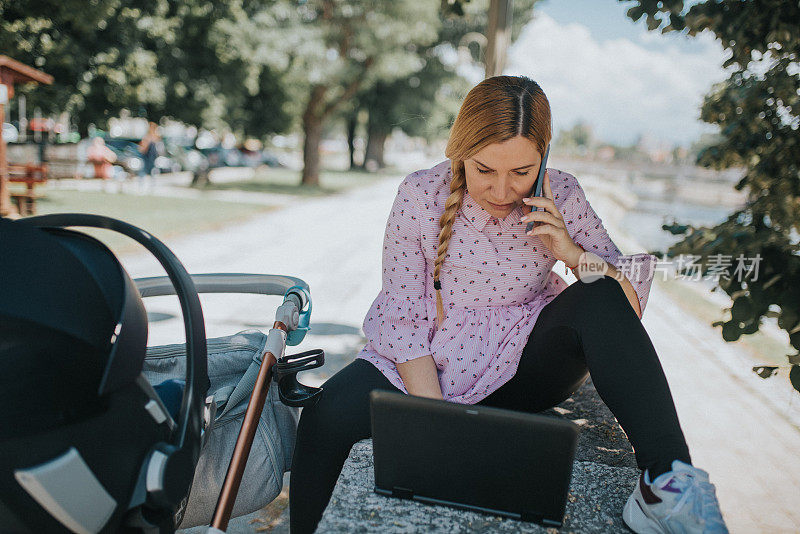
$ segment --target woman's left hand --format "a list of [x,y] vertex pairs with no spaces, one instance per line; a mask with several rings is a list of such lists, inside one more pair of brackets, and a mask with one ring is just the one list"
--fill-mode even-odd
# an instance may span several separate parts
[[[522,200],[526,206],[523,210],[527,214],[520,219],[524,223],[535,221],[534,226],[528,234],[538,236],[546,247],[550,250],[556,260],[564,261],[568,265],[576,264],[582,250],[574,242],[567,231],[564,219],[554,202],[548,172],[546,171],[544,177],[543,190],[544,196],[527,198]],[[533,206],[538,207],[539,211],[531,211]]]

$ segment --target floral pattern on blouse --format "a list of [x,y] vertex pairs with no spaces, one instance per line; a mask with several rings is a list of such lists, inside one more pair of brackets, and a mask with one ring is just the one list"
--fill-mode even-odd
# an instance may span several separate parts
[[[438,247],[439,219],[450,191],[451,163],[448,159],[430,168],[417,171],[407,176],[399,186],[385,229],[382,264],[382,288],[364,318],[363,329],[368,341],[357,356],[372,363],[401,391],[408,393],[395,365],[431,354],[435,362],[444,400],[466,404],[475,404],[495,391],[515,374],[524,347],[541,309],[569,285],[551,269],[557,261],[537,236],[526,236],[521,206],[499,220],[480,207],[466,191],[454,225],[447,255],[441,270],[442,297],[446,316],[440,328],[436,327],[436,304],[432,273]],[[548,169],[554,201],[564,218],[568,232],[575,242],[620,269],[631,282],[644,314],[653,278],[656,257],[646,253],[623,255],[611,239],[574,175],[554,169]]]

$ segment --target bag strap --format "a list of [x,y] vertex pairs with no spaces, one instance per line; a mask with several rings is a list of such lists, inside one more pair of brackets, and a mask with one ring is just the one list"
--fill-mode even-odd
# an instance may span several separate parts
[[219,419],[244,400],[250,396],[255,386],[260,369],[266,344],[266,340],[267,336],[265,335],[264,343],[254,356],[247,370],[233,389],[228,396],[222,411],[217,413],[215,419]]

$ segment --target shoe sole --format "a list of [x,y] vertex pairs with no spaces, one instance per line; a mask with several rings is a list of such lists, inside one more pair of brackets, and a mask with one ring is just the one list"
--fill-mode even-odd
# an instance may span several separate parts
[[633,493],[629,497],[623,509],[623,520],[626,525],[637,534],[668,534],[667,531],[663,530],[659,524],[645,514]]

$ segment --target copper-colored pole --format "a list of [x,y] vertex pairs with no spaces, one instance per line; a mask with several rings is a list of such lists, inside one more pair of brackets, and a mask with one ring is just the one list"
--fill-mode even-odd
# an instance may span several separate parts
[[[257,428],[258,424],[267,396],[274,366],[277,362],[276,357],[268,350],[264,355],[253,391],[250,398],[243,422],[232,456],[210,526],[224,532],[227,528]],[[287,326],[277,320],[272,328],[287,331]]]

